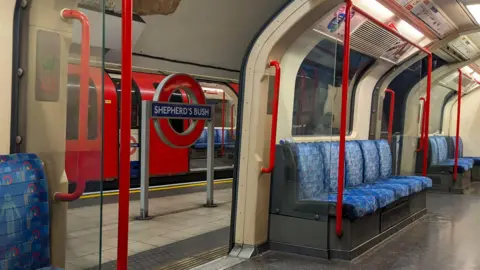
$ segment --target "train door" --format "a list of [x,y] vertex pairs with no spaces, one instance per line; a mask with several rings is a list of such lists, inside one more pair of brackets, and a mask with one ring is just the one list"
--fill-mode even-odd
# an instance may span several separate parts
[[[18,252],[13,257],[19,261],[43,259],[55,268],[82,269],[98,266],[102,260],[102,233],[102,203],[100,194],[89,194],[92,199],[88,205],[84,203],[83,196],[87,180],[95,180],[102,184],[103,148],[103,87],[102,83],[103,69],[91,69],[90,62],[97,60],[101,63],[104,50],[104,32],[102,7],[96,7],[92,9],[77,6],[76,1],[65,1],[45,0],[43,1],[17,1],[19,9],[16,18],[17,25],[14,30],[18,38],[14,42],[13,47],[19,64],[18,69],[13,72],[18,75],[18,103],[13,105],[18,111],[18,127],[13,127],[17,132],[18,151],[38,154],[44,166],[47,185],[42,186],[48,194],[45,203],[40,208],[31,207],[32,213],[26,214],[32,222],[26,225],[27,230],[22,231],[30,244],[31,249],[20,248],[28,246],[26,242],[19,247]],[[32,230],[37,216],[47,217],[38,228],[28,235],[28,230]],[[23,203],[27,204],[31,202],[26,195]],[[32,258],[26,258],[27,252],[33,252]],[[43,239],[32,244],[32,239]]]
[[[139,140],[140,114],[141,98],[140,91],[136,83],[132,79],[132,88],[131,93],[132,97],[131,116],[131,124],[130,151],[131,177],[135,178],[139,177],[140,170],[139,157]],[[121,76],[118,74],[109,74],[115,86],[116,91],[117,95],[117,111],[118,127],[120,127],[121,103]],[[118,129],[118,136],[120,136],[120,129]]]

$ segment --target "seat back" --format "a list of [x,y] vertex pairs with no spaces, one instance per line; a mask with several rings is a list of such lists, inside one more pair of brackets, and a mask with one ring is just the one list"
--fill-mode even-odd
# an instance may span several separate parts
[[438,150],[438,162],[441,163],[447,160],[448,160],[448,144],[446,138],[443,136],[432,136],[433,140],[436,142]]
[[326,191],[331,192],[337,192],[338,182],[338,175],[339,153],[339,142],[321,142],[317,145],[319,145],[322,156],[323,165],[325,180],[325,187]]
[[[449,147],[448,152],[448,157],[451,159],[455,158],[456,136],[447,136],[446,139],[448,143]],[[459,137],[459,158],[463,157],[463,142],[461,137]]]
[[1,269],[37,269],[50,266],[50,239],[48,193],[48,188],[43,166],[43,164],[37,156],[32,154],[15,154],[17,155],[0,156],[0,261]]
[[375,143],[378,151],[380,163],[379,174],[379,178],[384,179],[389,178],[392,174],[392,156],[390,148],[388,141],[384,140],[376,140]]
[[347,141],[345,147],[345,187],[352,187],[360,185],[364,182],[364,162],[363,158],[362,151],[358,142],[354,141]]
[[286,143],[292,150],[296,166],[296,171],[298,182],[297,190],[298,194],[297,195],[299,200],[307,200],[313,198],[321,193],[325,191],[325,180],[322,156],[318,143]]
[[363,140],[358,142],[362,151],[364,171],[364,183],[371,183],[377,181],[380,177],[380,160],[379,151],[375,142],[371,140]]

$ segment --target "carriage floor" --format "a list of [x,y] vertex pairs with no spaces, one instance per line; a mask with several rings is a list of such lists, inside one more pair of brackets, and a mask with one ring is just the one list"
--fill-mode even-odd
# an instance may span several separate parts
[[450,269],[480,269],[480,191],[480,184],[476,182],[471,193],[462,195],[438,193],[429,193],[427,199],[428,215],[374,248],[365,254],[350,262],[342,261],[326,260],[278,252],[269,251],[251,259],[241,261],[237,258],[226,257],[209,265],[204,265],[199,269],[300,269],[304,270],[309,269],[407,269],[437,270]]

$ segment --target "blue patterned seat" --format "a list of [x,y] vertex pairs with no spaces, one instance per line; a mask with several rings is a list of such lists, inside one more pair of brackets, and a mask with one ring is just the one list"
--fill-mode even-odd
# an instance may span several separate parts
[[[434,136],[430,138],[435,141],[437,145],[438,149],[437,156],[438,154],[438,165],[445,166],[454,166],[455,162],[453,158],[449,158],[448,153],[448,143],[445,136]],[[465,171],[472,168],[474,163],[473,159],[459,159],[458,162],[458,166],[463,168]]]
[[403,184],[409,186],[409,193],[412,194],[421,191],[426,188],[430,188],[432,185],[431,179],[427,178],[419,178],[415,176],[392,176],[392,157],[388,143],[386,140],[379,140],[375,142],[379,153],[380,161],[380,176],[381,182],[389,184]]
[[208,129],[206,128],[204,128],[200,137],[195,143],[193,147],[197,149],[203,149],[207,148],[208,144]]
[[358,141],[358,143],[361,147],[364,163],[364,178],[365,186],[369,187],[378,188],[388,189],[394,191],[396,200],[397,199],[408,196],[411,194],[408,184],[400,183],[392,183],[384,181],[378,181],[380,178],[380,158],[378,149],[376,145],[375,141],[369,140],[365,140],[363,141]]
[[[225,129],[224,132],[224,142],[225,148],[234,148],[235,146],[235,140],[233,136],[232,138],[232,133],[231,129]],[[235,131],[236,130],[232,131],[235,132]]]
[[[364,195],[360,196],[355,196],[343,194],[343,211],[345,215],[351,219],[355,219],[373,213],[378,209],[377,205],[376,198],[372,196],[368,196]],[[318,201],[331,203],[332,205],[336,205],[337,201],[337,194],[327,193],[322,193],[313,198],[313,200]]]
[[[470,162],[473,162],[474,165],[480,165],[480,157],[464,157],[463,152],[463,141],[461,137],[459,137],[459,156],[459,162],[462,160],[466,160]],[[449,140],[451,145],[449,153],[449,157],[450,159],[454,159],[455,155],[456,137],[452,136],[448,137],[448,141]]]
[[[301,201],[312,201],[328,203],[334,205],[337,203],[336,185],[326,181],[323,158],[324,156],[318,143],[292,143],[284,141],[283,144],[289,145],[292,150],[296,164],[298,184],[297,185],[297,198]],[[343,201],[344,212],[350,219],[355,219],[374,212],[378,209],[375,197],[371,196],[355,196],[344,194]],[[333,189],[327,185],[332,184]],[[334,192],[329,192],[329,190],[334,190]]]
[[[364,162],[360,145],[354,141],[346,141],[345,166],[345,194],[359,196],[372,196],[376,198],[378,207],[381,208],[386,206],[396,200],[395,191],[393,190],[371,185],[364,185]],[[337,181],[339,180],[331,179],[331,181]]]
[[0,156],[0,261],[1,269],[39,269],[43,268],[54,269],[50,265],[50,222],[48,199],[48,188],[42,162],[34,154],[15,154],[17,155]]

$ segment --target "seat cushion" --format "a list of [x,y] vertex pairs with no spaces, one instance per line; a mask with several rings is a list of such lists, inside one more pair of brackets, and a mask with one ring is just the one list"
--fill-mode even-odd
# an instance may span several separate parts
[[413,178],[414,177],[404,176],[394,176],[384,180],[386,183],[397,184],[403,184],[408,186],[409,188],[409,193],[412,194],[419,192],[423,190],[424,190],[423,183],[421,180]]
[[480,157],[463,157],[465,158],[472,159],[474,163],[474,165],[480,165]]
[[389,179],[394,179],[392,180],[399,179],[405,179],[417,181],[421,182],[422,184],[423,189],[431,188],[432,186],[432,179],[428,178],[430,177],[418,176],[393,176]]
[[387,189],[393,191],[395,194],[395,198],[398,199],[409,196],[411,193],[410,188],[407,184],[401,183],[395,183],[389,182],[385,180],[381,180],[373,183],[369,183],[364,186],[368,187],[375,188]]
[[[459,162],[458,164],[459,172],[463,172],[461,173],[468,171],[470,169],[470,165],[465,163]],[[451,166],[453,170],[454,162],[454,160],[450,159],[448,159],[441,162],[438,164],[436,165],[443,166]]]
[[[343,214],[351,219],[356,219],[375,212],[378,209],[377,204],[375,197],[371,196],[361,196],[343,195]],[[312,199],[315,201],[324,202],[330,203],[336,205],[337,201],[337,193],[332,193],[328,194],[324,193],[319,195]]]
[[474,162],[474,160],[469,158],[459,158],[459,164],[464,164],[468,165],[470,169],[473,168]]
[[377,187],[369,186],[359,186],[357,187],[347,188],[344,192],[345,195],[360,196],[371,196],[375,197],[377,205],[378,208],[382,208],[388,205],[396,200],[396,196],[394,191],[389,189],[385,189]]

